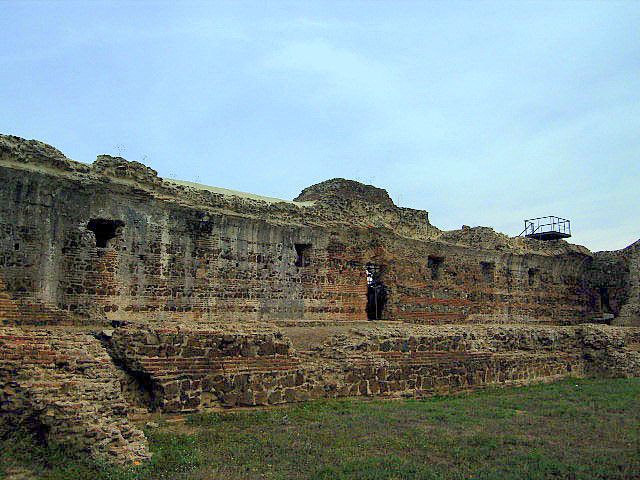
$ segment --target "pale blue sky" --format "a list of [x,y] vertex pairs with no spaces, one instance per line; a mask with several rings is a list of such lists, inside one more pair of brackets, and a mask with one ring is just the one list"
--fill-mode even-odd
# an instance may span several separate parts
[[432,222],[444,230],[483,224],[514,236],[521,231],[523,218],[554,214],[572,219],[573,241],[594,250],[622,248],[640,237],[640,2],[316,2],[312,3],[260,2],[155,3],[151,2],[0,2],[0,132],[38,139],[54,145],[76,161],[91,162],[100,153],[118,154],[117,145],[124,145],[123,157],[144,162],[165,176],[290,199],[304,187],[332,177],[351,178],[386,188],[398,205],[429,210]]

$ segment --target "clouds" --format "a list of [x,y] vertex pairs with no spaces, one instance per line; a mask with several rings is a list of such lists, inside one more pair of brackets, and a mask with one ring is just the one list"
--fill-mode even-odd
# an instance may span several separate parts
[[401,86],[401,79],[393,73],[393,65],[385,65],[355,51],[337,46],[326,40],[318,38],[312,41],[296,42],[288,43],[278,50],[267,56],[264,66],[294,72],[321,79],[327,89],[324,94],[339,95],[345,99],[358,103],[375,101],[380,102],[386,102],[391,88],[391,96],[396,96],[396,92]]
[[300,4],[264,6],[258,3],[193,3],[187,8],[161,3],[28,4],[17,1],[0,23],[0,39],[8,47],[0,58],[1,131],[45,140],[85,162],[123,142],[132,160],[146,154],[159,173],[267,195],[292,198],[305,186],[335,176],[354,178],[384,187],[405,206],[428,209],[436,225],[453,229],[463,224],[486,224],[511,234],[519,233],[522,218],[554,213],[574,220],[575,240],[595,249],[622,247],[639,236],[637,184],[640,146],[640,41],[637,36],[640,8],[637,3],[406,3],[388,2]]
[[[382,57],[378,52],[345,48],[326,39],[291,43],[268,57],[267,67],[281,69],[313,86],[305,99],[311,108],[332,110],[337,101],[347,110],[362,112],[365,119],[354,124],[353,141],[360,143],[364,160],[389,183],[385,186],[411,204],[430,209],[445,227],[454,228],[471,217],[516,234],[520,218],[554,212],[573,217],[579,226],[577,237],[594,248],[604,248],[616,235],[597,226],[614,222],[621,234],[614,243],[620,248],[633,240],[640,230],[633,210],[640,206],[628,179],[640,178],[637,161],[640,145],[634,132],[640,131],[640,103],[635,85],[640,77],[633,55],[638,46],[631,43],[613,45],[598,27],[592,35],[586,26],[602,23],[612,28],[611,18],[598,19],[593,11],[592,16],[581,14],[583,23],[568,20],[567,27],[545,28],[555,20],[535,18],[530,22],[523,21],[518,30],[503,28],[488,35],[492,43],[479,41],[464,52],[464,40],[453,46],[454,56],[440,58],[438,64],[419,64],[434,55],[426,44],[410,66],[401,61],[403,56]],[[454,219],[442,219],[438,206]],[[479,26],[469,26],[467,33],[473,36]],[[618,25],[614,37],[626,26]]]

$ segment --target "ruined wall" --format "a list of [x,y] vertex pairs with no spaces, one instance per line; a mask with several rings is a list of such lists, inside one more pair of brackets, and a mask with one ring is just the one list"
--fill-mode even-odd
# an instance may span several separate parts
[[616,317],[613,323],[619,325],[640,325],[640,240],[620,251],[610,251],[596,252],[589,272],[589,284],[594,294],[594,308],[605,315],[610,315]]
[[519,326],[467,327],[370,326],[353,328],[343,334],[331,336],[323,345],[307,350],[295,351],[285,334],[265,326],[254,330],[236,331],[202,325],[152,327],[131,325],[116,329],[111,340],[114,356],[132,374],[146,376],[154,392],[148,406],[167,412],[195,411],[217,406],[249,406],[285,403],[327,397],[442,394],[494,385],[521,384],[585,375],[640,376],[639,330],[614,329],[610,327],[523,327]]
[[[326,320],[366,320],[367,285],[366,264],[378,265],[389,296],[382,318],[425,324],[472,322],[523,322],[565,324],[589,320],[598,308],[584,279],[591,257],[586,249],[561,242],[513,239],[484,228],[470,228],[444,233],[429,224],[426,212],[396,207],[384,190],[340,179],[307,188],[295,203],[262,201],[182,186],[161,180],[150,167],[103,155],[91,166],[69,160],[56,150],[37,142],[2,136],[0,140],[0,271],[4,294],[21,311],[20,323],[98,323],[113,319],[159,321],[167,319],[202,321],[303,319]],[[0,305],[0,321],[16,324],[15,312]]]
[[[589,318],[593,308],[583,275],[591,257],[560,245],[555,252],[532,253],[523,248],[519,251],[498,242],[504,237],[489,229],[467,228],[459,232],[456,243],[443,242],[447,233],[434,240],[418,241],[398,238],[383,232],[376,232],[377,255],[372,258],[385,266],[384,279],[390,290],[388,311],[390,318],[421,324],[461,323],[535,323],[568,324],[581,322]],[[478,230],[485,230],[481,236],[498,241],[484,245],[472,239]]]
[[115,330],[109,341],[109,350],[116,361],[127,374],[143,380],[149,388],[148,409],[169,412],[194,411],[208,408],[275,404],[294,401],[296,397],[294,392],[302,385],[303,375],[299,360],[292,351],[290,341],[279,332],[264,326],[254,326],[252,330],[244,330],[222,325],[178,326],[172,325],[161,328],[152,328],[144,326],[129,325]]
[[[223,213],[193,209],[155,198],[146,191],[108,182],[82,183],[37,172],[1,169],[3,186],[0,192],[0,244],[2,253],[0,264],[5,290],[22,305],[30,303],[54,308],[88,322],[106,319],[148,318],[155,320],[166,318],[216,319],[227,315],[249,319],[311,316],[321,318],[328,315],[350,318],[364,310],[366,287],[364,272],[340,272],[332,269],[330,236],[321,230],[299,225],[283,225],[265,220]],[[92,219],[105,219],[121,222],[114,238],[109,239],[105,249],[97,246],[95,233],[88,228]],[[313,245],[307,253],[312,267],[296,267],[296,243]],[[31,316],[21,316],[23,322],[42,321],[40,311]]]
[[[640,329],[577,325],[611,312],[619,322],[637,322],[640,300],[640,267],[637,243],[622,251],[593,253],[564,241],[548,242],[508,237],[483,226],[444,232],[429,224],[427,212],[395,206],[385,190],[339,178],[306,188],[294,203],[162,179],[149,167],[117,157],[101,156],[91,165],[74,162],[48,144],[0,135],[0,326],[0,392],[0,435],[22,426],[91,455],[126,462],[147,458],[144,436],[126,420],[126,412],[137,407],[177,413],[211,408],[278,404],[323,397],[432,394],[585,375],[640,376]],[[386,288],[386,304],[380,311],[385,322],[367,322],[368,283],[374,279]]]
[[128,422],[126,415],[128,407],[123,399],[115,368],[109,356],[96,339],[83,333],[55,330],[27,330],[0,327],[0,436],[4,436],[18,428],[24,428],[32,432],[45,442],[53,442],[74,450],[86,453],[97,459],[129,464],[149,458],[144,434]]

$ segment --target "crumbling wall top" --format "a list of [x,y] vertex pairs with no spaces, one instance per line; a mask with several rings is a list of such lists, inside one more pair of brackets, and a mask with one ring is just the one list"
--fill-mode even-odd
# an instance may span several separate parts
[[386,228],[401,237],[432,241],[475,248],[523,253],[539,253],[545,255],[560,255],[568,253],[591,254],[586,248],[562,241],[544,242],[523,238],[512,238],[486,227],[464,227],[460,230],[444,232],[431,225],[426,211],[400,207],[395,205],[385,189],[342,178],[335,178],[305,188],[295,200],[291,202],[186,182],[163,180],[155,170],[140,163],[115,156],[101,155],[90,165],[71,160],[58,150],[44,143],[8,135],[0,135],[0,162],[11,168],[26,169],[48,175],[63,177],[92,185],[108,183],[115,188],[144,190],[151,196],[201,210],[219,211],[258,218],[267,218],[275,222],[326,226],[347,224],[354,227],[367,228]]
[[116,157],[104,154],[98,156],[95,162],[91,165],[91,169],[95,172],[112,177],[129,179],[139,183],[160,186],[162,185],[162,179],[158,176],[157,171],[137,161],[129,161],[121,157]]
[[84,173],[89,172],[89,166],[69,159],[59,150],[45,143],[35,140],[27,140],[17,136],[0,134],[0,160],[13,162],[46,170],[60,170],[68,172],[80,172]]
[[442,231],[436,238],[437,241],[457,245],[459,245],[488,250],[518,252],[519,253],[534,253],[548,255],[559,255],[571,253],[575,253],[583,255],[591,256],[591,252],[585,247],[569,243],[563,240],[551,241],[542,241],[521,237],[510,237],[507,235],[496,231],[492,228],[480,226],[472,227],[464,225],[461,229],[446,231]]
[[311,186],[304,189],[301,193],[294,201],[310,201],[321,200],[330,201],[331,199],[350,200],[354,200],[381,205],[387,207],[394,207],[395,205],[386,190],[370,185],[363,184],[357,181],[340,178],[335,178]]

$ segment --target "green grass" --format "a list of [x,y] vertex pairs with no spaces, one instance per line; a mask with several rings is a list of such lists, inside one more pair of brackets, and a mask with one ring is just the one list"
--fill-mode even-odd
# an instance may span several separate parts
[[459,396],[397,401],[325,400],[270,410],[199,414],[188,417],[186,423],[159,422],[161,427],[146,431],[154,456],[151,462],[135,469],[124,471],[78,459],[55,447],[36,447],[28,436],[21,435],[0,444],[0,471],[24,468],[41,479],[129,479],[332,479],[386,480],[397,479],[623,479],[640,478],[640,379],[598,380],[573,380],[521,388],[488,390]]

